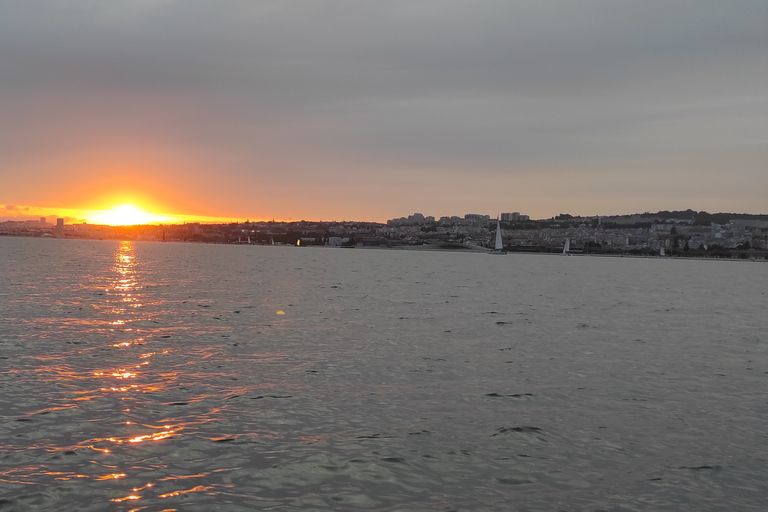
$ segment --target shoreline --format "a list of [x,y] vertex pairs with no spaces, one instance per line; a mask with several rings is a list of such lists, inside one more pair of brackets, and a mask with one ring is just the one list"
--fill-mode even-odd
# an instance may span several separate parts
[[[303,245],[299,246],[291,244],[255,244],[186,240],[153,240],[127,237],[101,238],[67,237],[63,238],[16,235],[2,233],[0,238],[40,239],[51,240],[115,241],[119,242],[124,241],[150,243],[174,243],[237,246],[246,246],[294,248],[348,249],[405,251],[416,252],[438,252],[474,254],[489,253],[491,249],[479,246],[464,246],[460,244],[431,244],[388,246],[378,245],[363,245],[347,247],[320,245]],[[667,255],[663,256],[643,254],[615,253],[588,253],[574,252],[566,256],[588,257],[634,258],[669,260],[707,260],[757,262],[768,262],[768,257],[761,252],[761,257],[742,256],[743,253],[730,256],[702,255],[689,256],[683,255]],[[512,256],[523,255],[534,255],[563,256],[563,252],[551,251],[507,251],[504,255]]]

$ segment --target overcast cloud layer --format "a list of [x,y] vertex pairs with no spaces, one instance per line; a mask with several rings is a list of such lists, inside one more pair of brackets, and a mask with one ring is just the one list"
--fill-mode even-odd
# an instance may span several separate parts
[[563,212],[586,215],[683,208],[768,213],[768,4],[765,0],[617,1],[360,1],[206,1],[184,0],[84,1],[4,0],[0,12],[0,204],[86,206],[117,185],[151,195],[158,190],[166,207],[182,213],[278,218],[386,219],[418,211],[434,215],[520,211],[539,218]]

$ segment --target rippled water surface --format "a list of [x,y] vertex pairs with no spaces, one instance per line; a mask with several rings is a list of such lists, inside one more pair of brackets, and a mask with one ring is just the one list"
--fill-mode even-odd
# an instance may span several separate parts
[[0,252],[0,510],[431,510],[764,510],[768,488],[768,359],[766,328],[768,265],[760,262],[477,254],[414,251],[241,246],[2,238]]

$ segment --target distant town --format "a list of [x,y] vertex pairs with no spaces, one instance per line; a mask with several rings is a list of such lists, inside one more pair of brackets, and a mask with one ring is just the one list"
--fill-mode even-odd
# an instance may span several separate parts
[[768,259],[768,215],[718,213],[712,214],[703,211],[685,210],[615,216],[582,217],[563,214],[547,219],[534,220],[518,212],[503,213],[498,216],[479,214],[436,218],[418,213],[381,223],[358,221],[327,222],[307,221],[283,222],[267,221],[214,224],[191,223],[167,225],[106,226],[83,223],[65,224],[62,218],[54,226],[44,219],[0,222],[0,236],[17,236],[57,238],[143,240],[150,241],[309,246],[352,247],[426,248],[450,250],[480,250],[493,247],[497,224],[501,227],[504,249],[508,252],[534,252],[549,253],[562,252],[567,245],[568,253],[650,255],[759,259]]

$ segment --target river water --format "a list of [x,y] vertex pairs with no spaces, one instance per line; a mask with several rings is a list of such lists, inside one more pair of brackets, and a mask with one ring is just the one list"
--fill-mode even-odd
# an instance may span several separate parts
[[435,252],[4,238],[0,239],[0,510],[126,510],[233,511],[256,510],[497,511],[763,510],[768,496],[768,340],[766,336],[768,265],[761,262]]

